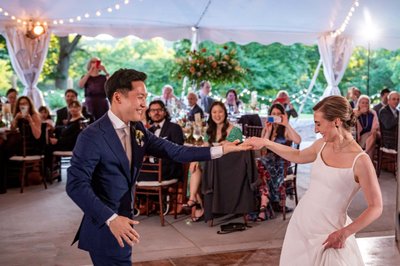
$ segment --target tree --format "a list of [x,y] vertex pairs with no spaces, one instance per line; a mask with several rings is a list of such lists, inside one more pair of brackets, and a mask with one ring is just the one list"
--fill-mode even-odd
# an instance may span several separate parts
[[69,36],[63,37],[57,37],[59,45],[59,53],[58,62],[56,68],[55,88],[63,89],[63,90],[67,89],[68,72],[70,65],[71,54],[72,54],[77,46],[78,43],[82,36],[78,34],[79,35],[76,35],[70,43],[69,38]]

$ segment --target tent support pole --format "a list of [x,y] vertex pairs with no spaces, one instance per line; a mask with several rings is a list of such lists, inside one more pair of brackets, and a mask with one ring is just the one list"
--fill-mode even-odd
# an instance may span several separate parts
[[308,97],[311,92],[313,87],[314,87],[316,80],[317,77],[319,73],[320,68],[322,64],[322,59],[320,59],[313,76],[308,88],[307,92],[303,100],[302,101],[301,105],[299,109],[299,116],[302,112],[306,101],[307,101]]

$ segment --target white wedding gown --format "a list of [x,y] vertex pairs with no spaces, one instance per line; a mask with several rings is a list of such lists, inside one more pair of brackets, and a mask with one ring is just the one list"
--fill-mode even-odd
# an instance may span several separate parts
[[354,165],[359,156],[366,154],[363,152],[357,155],[351,168],[335,168],[326,165],[321,157],[321,152],[325,146],[325,142],[312,166],[311,175],[311,180],[309,188],[298,204],[290,220],[286,233],[280,258],[280,266],[292,266],[296,265],[307,266],[353,266],[364,265],[355,237],[352,235],[346,239],[344,248],[338,249],[331,248],[324,250],[323,242],[327,239],[328,235],[352,222],[347,215],[347,209],[353,198],[356,193],[360,188],[359,184],[355,182],[353,170]]

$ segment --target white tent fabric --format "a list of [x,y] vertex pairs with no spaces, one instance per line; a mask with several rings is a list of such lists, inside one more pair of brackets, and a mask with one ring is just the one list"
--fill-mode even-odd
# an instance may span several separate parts
[[340,91],[338,86],[345,72],[348,63],[352,54],[353,48],[352,40],[348,38],[341,36],[335,37],[337,38],[332,37],[330,33],[328,33],[321,36],[318,41],[318,45],[319,51],[323,64],[324,75],[328,85],[323,94],[322,98],[333,95],[341,95]]
[[[17,24],[16,19],[47,21],[56,35],[65,35],[71,33],[77,33],[88,36],[95,36],[102,33],[106,33],[116,37],[134,35],[144,39],[155,37],[162,37],[169,40],[190,39],[192,35],[191,28],[196,26],[199,41],[210,40],[219,43],[230,41],[241,43],[257,42],[265,44],[276,42],[287,44],[297,43],[314,44],[322,33],[339,29],[346,18],[354,0],[331,0],[327,1],[315,0],[286,0],[282,1],[270,0],[130,0],[126,6],[123,0],[70,0],[66,1],[36,0],[1,0],[0,5],[3,11],[0,15],[0,30],[10,24]],[[400,17],[398,13],[400,9],[400,0],[359,0],[359,6],[352,15],[344,34],[354,40],[355,44],[367,46],[368,42],[361,34],[365,21],[365,13],[369,12],[372,21],[378,29],[379,37],[371,42],[371,48],[383,47],[390,49],[398,49],[400,44]],[[115,4],[119,4],[120,8],[116,11]],[[53,20],[57,20],[58,24],[53,26]],[[98,10],[102,16],[94,15]],[[77,16],[81,16],[81,21],[76,20]],[[107,11],[108,7],[112,8],[112,12]],[[85,18],[86,12],[90,17]],[[71,18],[74,22],[70,23]]]
[[44,34],[38,38],[34,39],[27,38],[25,35],[25,31],[14,27],[10,27],[6,29],[5,36],[7,45],[12,65],[18,77],[25,87],[22,95],[28,96],[32,99],[35,106],[37,108],[45,104],[42,93],[36,86],[46,58],[50,39],[50,31]]

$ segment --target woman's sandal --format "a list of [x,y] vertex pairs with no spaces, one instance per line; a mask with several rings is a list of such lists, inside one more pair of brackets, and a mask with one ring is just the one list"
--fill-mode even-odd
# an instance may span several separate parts
[[203,220],[204,218],[204,210],[202,209],[196,209],[196,211],[198,210],[202,210],[201,214],[200,216],[196,216],[196,215],[195,211],[194,214],[192,215],[195,215],[191,217],[192,222],[198,222]]
[[265,212],[261,212],[261,214],[260,212],[256,219],[257,222],[261,222],[266,220],[266,217]]
[[192,211],[192,210],[195,206],[196,208],[201,207],[199,203],[197,201],[189,199],[187,203],[182,205],[183,210],[187,213]]
[[261,212],[265,211],[267,207],[267,205],[261,205],[260,209],[258,210]]

